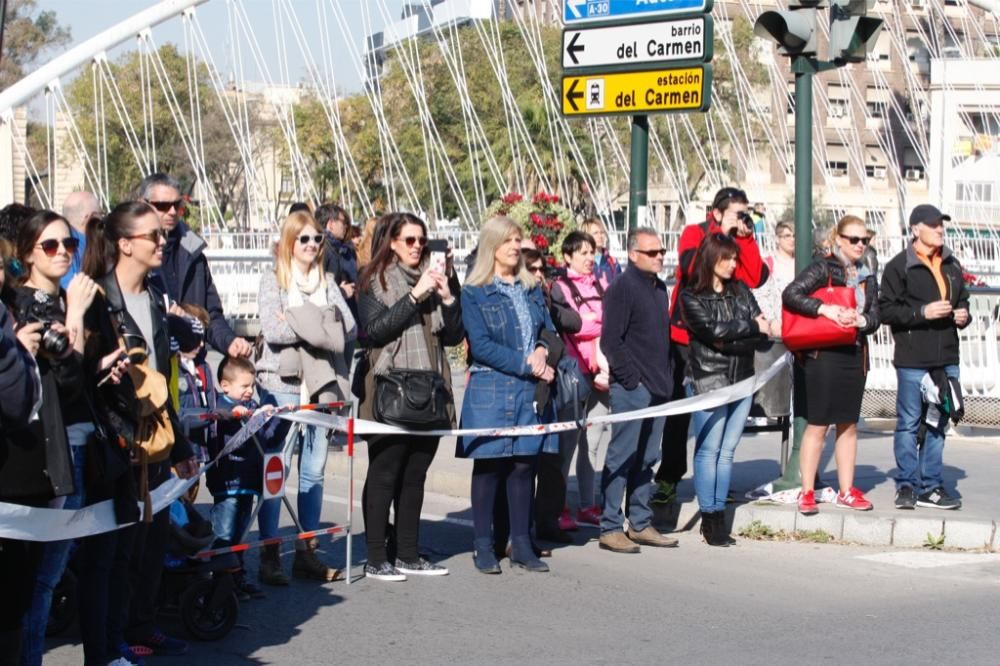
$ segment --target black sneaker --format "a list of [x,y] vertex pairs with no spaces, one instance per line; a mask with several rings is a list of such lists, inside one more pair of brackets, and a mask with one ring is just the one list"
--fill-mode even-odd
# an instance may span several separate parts
[[374,563],[368,562],[365,567],[365,576],[373,579],[392,582],[399,582],[407,580],[406,575],[402,573],[388,562]]
[[449,570],[442,566],[433,563],[420,556],[416,561],[406,561],[396,558],[395,567],[401,573],[406,574],[432,576],[443,576],[449,574]]
[[951,496],[945,491],[943,487],[937,487],[930,491],[920,495],[916,501],[916,505],[922,507],[934,508],[948,510],[953,510],[961,508],[962,504],[961,500]]
[[909,486],[901,486],[897,491],[895,498],[895,507],[898,509],[912,510],[915,508],[917,501],[915,492],[913,488]]

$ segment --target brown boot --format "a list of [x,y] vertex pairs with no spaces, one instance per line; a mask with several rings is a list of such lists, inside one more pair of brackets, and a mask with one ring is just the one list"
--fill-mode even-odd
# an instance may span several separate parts
[[599,548],[618,553],[640,553],[640,547],[633,542],[620,531],[615,531],[602,534],[599,539]]
[[638,544],[656,547],[676,547],[679,543],[677,539],[660,534],[657,530],[650,525],[640,531],[636,531],[629,527],[627,531],[627,538]]
[[259,579],[264,584],[276,586],[286,586],[290,584],[290,578],[282,571],[280,559],[280,544],[271,544],[263,547],[260,560]]
[[314,538],[306,541],[304,549],[296,549],[292,573],[296,577],[329,582],[337,579],[340,575],[340,570],[329,567],[317,557],[318,539]]

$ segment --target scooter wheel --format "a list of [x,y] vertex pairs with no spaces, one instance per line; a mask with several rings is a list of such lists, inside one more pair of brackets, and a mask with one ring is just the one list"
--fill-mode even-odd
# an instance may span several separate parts
[[215,609],[210,608],[213,586],[213,580],[200,580],[183,592],[180,599],[180,615],[186,630],[193,639],[204,641],[214,641],[225,637],[235,625],[239,614],[239,603],[235,593],[228,594]]

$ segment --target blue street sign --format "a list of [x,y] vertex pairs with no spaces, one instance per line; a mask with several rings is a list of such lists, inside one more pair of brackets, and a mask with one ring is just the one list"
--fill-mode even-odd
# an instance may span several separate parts
[[563,19],[565,25],[573,25],[586,22],[603,21],[652,19],[663,16],[681,14],[689,14],[710,11],[713,0],[563,0],[564,12]]

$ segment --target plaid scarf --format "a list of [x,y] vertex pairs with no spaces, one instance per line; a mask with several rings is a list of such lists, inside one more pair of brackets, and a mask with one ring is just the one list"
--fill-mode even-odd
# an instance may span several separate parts
[[[388,344],[379,356],[374,368],[375,375],[383,375],[393,368],[402,368],[414,370],[436,370],[441,372],[442,368],[433,365],[422,328],[422,315],[431,314],[431,333],[436,334],[443,329],[444,324],[440,306],[440,299],[436,293],[432,294],[418,305],[418,314],[414,315],[403,333],[394,341]],[[377,279],[373,280],[373,292],[377,299],[390,308],[403,298],[407,298],[410,291],[419,279],[425,267],[423,262],[418,268],[410,269],[397,262],[385,270],[386,289],[382,288],[381,281]],[[443,359],[443,354],[437,353],[438,360]]]

